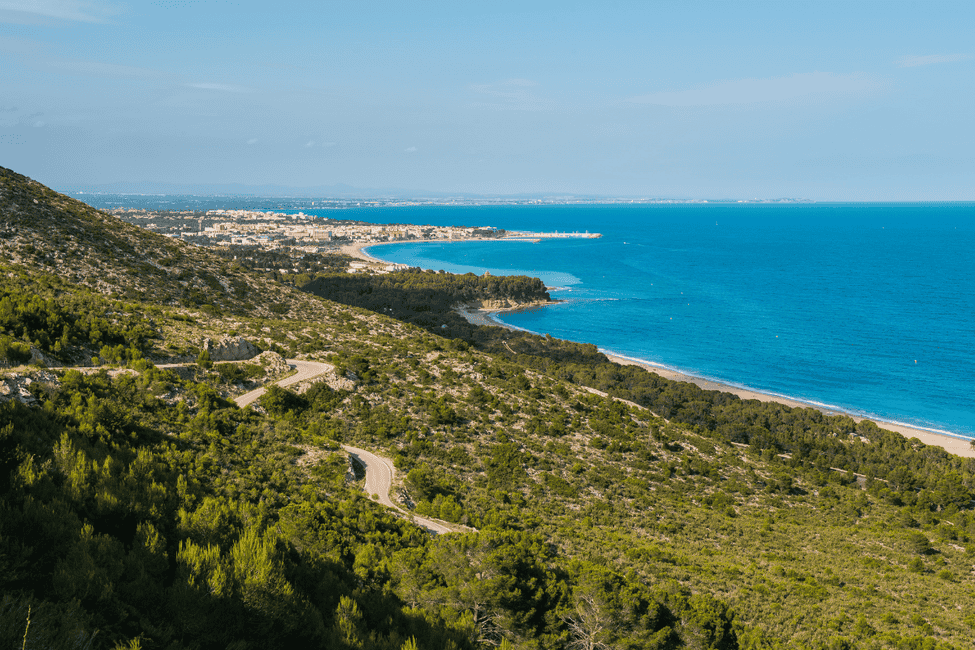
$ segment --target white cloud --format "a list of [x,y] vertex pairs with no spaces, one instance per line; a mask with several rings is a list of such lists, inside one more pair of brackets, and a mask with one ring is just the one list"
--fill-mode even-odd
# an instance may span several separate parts
[[899,59],[898,63],[900,67],[919,67],[933,64],[957,62],[971,59],[974,57],[969,54],[937,54],[933,55],[913,56],[906,56]]
[[258,142],[258,138],[252,138],[248,140],[247,140],[246,144],[251,145],[255,144]]
[[403,151],[406,153],[414,153],[418,151],[417,147],[416,146],[412,146],[407,148]]
[[679,107],[746,104],[768,102],[787,102],[816,95],[824,96],[865,94],[883,88],[883,83],[860,74],[839,74],[814,72],[797,74],[787,77],[761,79],[751,78],[721,81],[705,87],[685,90],[655,92],[631,98],[629,102]]
[[188,87],[204,90],[210,90],[222,92],[239,93],[244,93],[253,92],[253,90],[246,87],[227,84],[213,83],[193,83],[188,85]]
[[78,0],[0,0],[0,22],[27,22],[41,18],[81,22],[98,23],[106,22],[108,18],[119,12],[115,6],[100,2],[89,2]]
[[538,85],[535,81],[517,78],[488,84],[473,84],[469,87],[473,92],[484,97],[484,101],[473,102],[475,107],[503,110],[538,111],[551,110],[555,104],[550,100],[536,96],[530,89]]
[[307,148],[310,148],[314,146],[315,142],[311,140],[310,140],[304,145],[306,149]]

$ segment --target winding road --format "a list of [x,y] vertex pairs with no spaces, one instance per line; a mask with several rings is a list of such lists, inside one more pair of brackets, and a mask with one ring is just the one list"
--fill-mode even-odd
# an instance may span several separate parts
[[[362,464],[366,472],[365,493],[372,495],[377,495],[379,503],[395,510],[410,518],[418,525],[436,534],[450,533],[455,531],[434,520],[413,515],[392,501],[389,495],[395,475],[395,469],[390,459],[377,456],[363,449],[342,445],[343,449]],[[334,370],[333,364],[288,359],[286,363],[298,370],[296,374],[275,382],[279,386],[286,387],[321,375]],[[241,408],[251,404],[262,396],[267,389],[261,387],[237,397],[234,402]]]
[[395,474],[395,470],[391,460],[377,456],[365,450],[343,445],[342,448],[355,458],[365,467],[366,475],[365,490],[367,494],[378,496],[379,503],[396,510],[410,518],[418,525],[436,534],[441,534],[453,532],[453,530],[436,521],[411,514],[393,502],[390,498],[389,494]]
[[[318,376],[335,369],[332,364],[318,362],[294,360],[286,360],[289,366],[294,367],[299,372],[275,383],[283,388]],[[267,389],[262,387],[235,398],[236,405],[242,408],[256,401]]]

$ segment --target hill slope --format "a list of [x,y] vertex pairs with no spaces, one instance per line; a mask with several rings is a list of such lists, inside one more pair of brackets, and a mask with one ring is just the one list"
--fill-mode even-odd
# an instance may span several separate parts
[[275,316],[294,308],[307,309],[315,303],[239,266],[211,255],[207,251],[129,224],[5,168],[0,168],[0,253],[7,262],[29,268],[33,271],[52,274],[105,295],[155,304],[191,307],[209,306],[254,316]]
[[[360,308],[335,304],[238,269],[224,269],[204,251],[139,232],[15,174],[4,172],[0,209],[8,260],[0,275],[0,324],[9,349],[30,344],[67,357],[106,348],[117,362],[110,372],[9,370],[22,398],[0,402],[0,638],[5,644],[65,647],[223,648],[227,647],[416,648],[965,648],[975,629],[972,554],[975,549],[974,464],[875,428],[805,409],[755,404],[610,364],[590,346],[450,324],[450,339]],[[226,398],[244,391],[254,364],[159,369],[143,357],[196,357],[203,338],[238,334],[266,349],[335,364],[335,381],[304,386],[304,392],[270,389],[254,409],[239,409]],[[396,498],[409,509],[477,529],[434,538],[365,497],[340,443],[375,451],[396,460]],[[290,310],[290,317],[249,308],[233,285],[196,305],[180,287],[155,287],[185,273],[189,283],[235,279]],[[168,267],[154,247],[167,244]]]

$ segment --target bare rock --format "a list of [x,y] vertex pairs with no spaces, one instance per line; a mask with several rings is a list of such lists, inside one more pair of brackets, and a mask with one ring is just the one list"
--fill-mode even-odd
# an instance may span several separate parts
[[506,298],[499,299],[484,299],[471,301],[457,305],[459,307],[463,309],[484,310],[490,311],[499,310],[515,310],[551,304],[555,301],[519,301]]
[[36,381],[54,384],[58,383],[57,377],[50,372],[40,372],[29,375],[21,374],[13,374],[0,378],[0,402],[16,400],[27,405],[36,405],[37,401],[28,388]]
[[216,361],[238,361],[251,359],[258,355],[261,351],[256,346],[240,336],[224,337],[217,342],[207,338],[203,340],[203,349],[209,353],[211,360]]
[[354,391],[357,385],[357,379],[353,374],[351,379],[348,372],[346,376],[341,376],[336,373],[333,365],[332,370],[324,373],[312,379],[304,381],[291,387],[296,393],[301,394],[305,393],[314,385],[320,383],[324,383],[330,387],[333,391]]
[[31,356],[29,362],[32,365],[39,365],[47,367],[61,365],[54,361],[35,347],[31,346],[30,350]]
[[336,391],[343,391],[341,390],[350,391],[355,390],[357,384],[357,380],[354,380],[347,377],[341,377],[337,375],[331,375],[333,376],[326,375],[324,380],[329,386],[331,388]]
[[266,351],[253,358],[253,362],[258,364],[264,367],[269,375],[273,375],[288,372],[290,367],[286,360],[278,353],[271,351]]

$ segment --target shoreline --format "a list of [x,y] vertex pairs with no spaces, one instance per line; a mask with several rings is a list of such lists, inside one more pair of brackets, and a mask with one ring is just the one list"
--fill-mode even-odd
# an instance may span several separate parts
[[358,243],[347,244],[340,247],[339,252],[359,260],[374,263],[387,263],[370,255],[362,250],[370,246],[381,245],[384,243],[394,243],[392,242],[356,242]]
[[[850,417],[856,422],[867,420],[874,422],[880,428],[897,433],[909,439],[916,438],[924,444],[941,447],[950,453],[967,458],[975,458],[975,448],[971,444],[972,439],[948,433],[941,433],[913,426],[860,415],[811,403],[740,387],[688,374],[653,364],[642,360],[628,358],[600,348],[610,361],[624,365],[637,365],[666,379],[691,383],[705,390],[716,390],[733,394],[742,399],[753,399],[765,402],[775,402],[791,407],[816,409],[827,415],[844,415]],[[492,314],[515,311],[538,305],[502,309],[473,309],[460,307],[455,310],[469,322],[475,325],[499,326],[514,331],[525,331],[492,318]],[[502,240],[488,240],[479,238],[458,240],[411,240],[407,242],[378,242],[350,244],[342,247],[341,252],[364,261],[375,263],[388,263],[362,251],[367,247],[398,243],[408,243],[484,241],[506,241]],[[558,300],[545,304],[558,304]]]
[[415,239],[380,242],[357,242],[343,245],[339,249],[339,253],[345,254],[365,262],[381,264],[389,264],[389,262],[375,257],[363,250],[370,247],[396,244],[451,243],[492,242],[535,242],[535,240],[517,237],[488,238],[484,237],[473,237],[471,238],[449,239]]
[[[774,402],[795,408],[813,408],[827,415],[842,415],[850,417],[856,422],[866,420],[874,422],[879,428],[897,433],[908,439],[915,438],[927,445],[938,446],[955,455],[966,458],[975,458],[975,449],[971,445],[971,439],[946,433],[941,433],[908,425],[855,414],[777,395],[739,387],[670,369],[641,360],[625,357],[600,348],[601,352],[611,361],[623,365],[633,365],[641,367],[665,379],[691,383],[705,390],[714,390],[731,393],[742,399],[753,399],[764,402]],[[492,325],[515,331],[527,331],[511,326],[496,319],[491,315],[505,311],[517,311],[517,308],[504,310],[464,309],[456,310],[470,323],[476,325]]]

